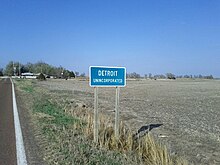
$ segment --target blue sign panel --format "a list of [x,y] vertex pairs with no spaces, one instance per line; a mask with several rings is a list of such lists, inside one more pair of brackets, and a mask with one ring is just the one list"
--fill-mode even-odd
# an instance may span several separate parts
[[95,66],[91,66],[89,70],[90,72],[90,86],[95,87],[118,87],[116,86],[124,87],[126,84],[126,68],[124,67],[107,67]]

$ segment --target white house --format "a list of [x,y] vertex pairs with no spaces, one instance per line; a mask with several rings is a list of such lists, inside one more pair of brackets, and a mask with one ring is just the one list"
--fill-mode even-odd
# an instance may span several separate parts
[[34,74],[29,72],[25,72],[27,73],[23,73],[21,74],[21,78],[35,79],[37,78],[37,75]]

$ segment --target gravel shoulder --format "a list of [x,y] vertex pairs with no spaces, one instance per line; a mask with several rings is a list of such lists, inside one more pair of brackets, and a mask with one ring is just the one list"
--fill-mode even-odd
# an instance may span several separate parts
[[[126,87],[120,89],[120,109],[121,117],[130,127],[135,132],[144,125],[157,124],[161,124],[163,125],[150,131],[157,137],[157,139],[168,146],[168,148],[172,154],[183,156],[192,163],[197,164],[206,164],[215,165],[220,164],[220,81],[216,80],[178,80],[174,81],[170,80],[156,80],[147,80],[143,81],[128,81]],[[75,98],[79,104],[92,108],[93,106],[94,89],[89,86],[87,81],[71,80],[50,80],[43,82],[39,82],[38,86],[60,93],[62,91],[64,95],[68,95],[70,102],[71,98]],[[99,88],[99,109],[107,114],[114,116],[115,88]]]
[[32,101],[30,97],[24,93],[20,92],[17,88],[16,90],[16,98],[18,107],[19,115],[22,131],[25,148],[26,155],[27,159],[27,163],[30,165],[44,165],[46,164],[43,159],[43,154],[42,156],[41,150],[39,145],[42,143],[40,138],[41,138],[40,132],[36,126],[34,120],[31,115],[31,105]]

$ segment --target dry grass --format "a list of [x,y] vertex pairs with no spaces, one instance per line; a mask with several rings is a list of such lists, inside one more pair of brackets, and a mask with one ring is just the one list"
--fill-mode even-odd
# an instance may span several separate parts
[[[154,140],[153,136],[149,134],[143,137],[138,139],[134,138],[133,134],[126,126],[123,122],[121,122],[119,132],[120,136],[118,140],[115,138],[112,119],[100,113],[99,118],[99,138],[97,146],[110,150],[114,150],[124,154],[131,153],[131,152],[135,153],[136,157],[140,162],[144,164],[157,165],[188,165],[188,163],[185,159],[171,157],[167,150],[166,146],[162,145]],[[79,118],[86,122],[86,126],[82,129],[83,133],[91,140],[93,140],[93,127],[94,129],[93,113],[85,109],[75,109],[71,111],[71,115]],[[83,128],[79,125],[75,127],[80,129]]]

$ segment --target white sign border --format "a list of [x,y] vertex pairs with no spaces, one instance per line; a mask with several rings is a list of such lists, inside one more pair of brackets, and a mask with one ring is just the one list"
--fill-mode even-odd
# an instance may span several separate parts
[[[89,69],[89,83],[90,87],[125,87],[126,85],[126,75],[127,71],[126,73],[126,67],[118,67],[114,66],[116,67],[112,66],[90,66]],[[91,80],[91,69],[92,67],[105,68],[117,68],[124,69],[125,70],[124,79],[125,80],[124,83],[125,81],[124,85],[117,85],[119,86],[115,85],[105,85],[107,86],[103,85],[91,85],[92,81]]]

